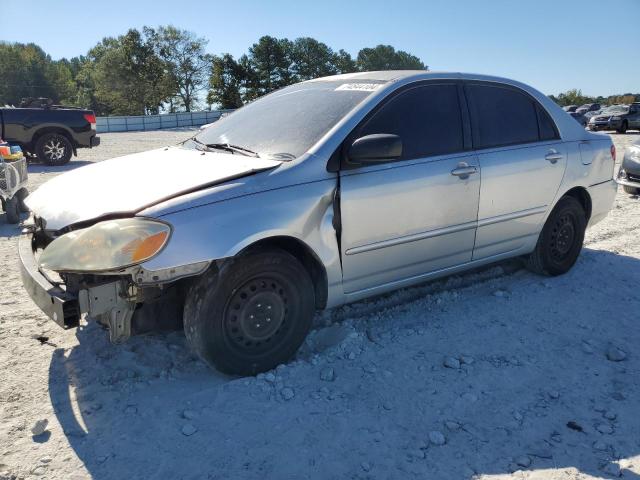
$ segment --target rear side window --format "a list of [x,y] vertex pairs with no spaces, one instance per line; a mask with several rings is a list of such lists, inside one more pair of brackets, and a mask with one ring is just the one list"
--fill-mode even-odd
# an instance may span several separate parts
[[[538,112],[536,103],[528,96],[513,89],[490,85],[470,84],[465,87],[469,102],[472,121],[474,148],[487,148],[539,141]],[[545,128],[548,136],[550,127],[555,137],[553,126],[549,123]]]
[[384,104],[359,130],[358,136],[383,133],[399,135],[404,145],[402,159],[411,159],[457,152],[463,150],[463,141],[462,120],[457,89],[456,85],[426,85],[413,88],[397,95]]

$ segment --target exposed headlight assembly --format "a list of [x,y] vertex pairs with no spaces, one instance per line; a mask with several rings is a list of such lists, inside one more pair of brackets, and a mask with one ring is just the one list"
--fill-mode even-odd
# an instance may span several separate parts
[[141,263],[157,255],[167,243],[171,232],[170,226],[160,221],[138,218],[127,218],[100,222],[90,227],[65,234],[57,238],[46,247],[39,259],[39,263],[42,268],[55,271],[96,272],[118,269]]

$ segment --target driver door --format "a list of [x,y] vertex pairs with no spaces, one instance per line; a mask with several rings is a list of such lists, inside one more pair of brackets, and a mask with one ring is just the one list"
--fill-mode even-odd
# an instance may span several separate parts
[[365,290],[382,291],[419,281],[425,274],[469,262],[472,256],[476,229],[480,186],[480,167],[476,156],[467,150],[470,145],[467,138],[458,84],[453,83],[428,83],[406,89],[386,100],[351,136],[348,142],[372,134],[394,134],[401,138],[403,145],[402,157],[390,162],[364,164],[354,167],[348,165],[340,171],[340,193],[342,226],[341,251],[343,266],[343,285],[346,294],[356,294]]

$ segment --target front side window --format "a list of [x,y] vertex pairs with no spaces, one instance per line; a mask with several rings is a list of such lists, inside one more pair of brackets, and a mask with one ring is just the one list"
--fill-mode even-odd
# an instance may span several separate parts
[[487,148],[539,141],[538,122],[537,118],[536,105],[532,99],[526,95],[513,89],[490,85],[471,84],[466,86],[467,95],[469,102],[472,121],[473,137],[475,148]]
[[357,137],[373,134],[395,134],[401,138],[403,145],[402,159],[411,159],[457,152],[463,150],[463,140],[462,121],[456,85],[437,84],[414,87],[393,97],[380,107],[364,124],[358,131]]

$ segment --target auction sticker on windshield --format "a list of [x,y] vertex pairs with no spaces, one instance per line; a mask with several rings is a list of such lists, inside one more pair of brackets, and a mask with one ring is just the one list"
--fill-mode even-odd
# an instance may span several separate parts
[[347,83],[339,86],[334,90],[338,91],[340,90],[355,91],[374,91],[382,86],[382,84],[370,83]]

